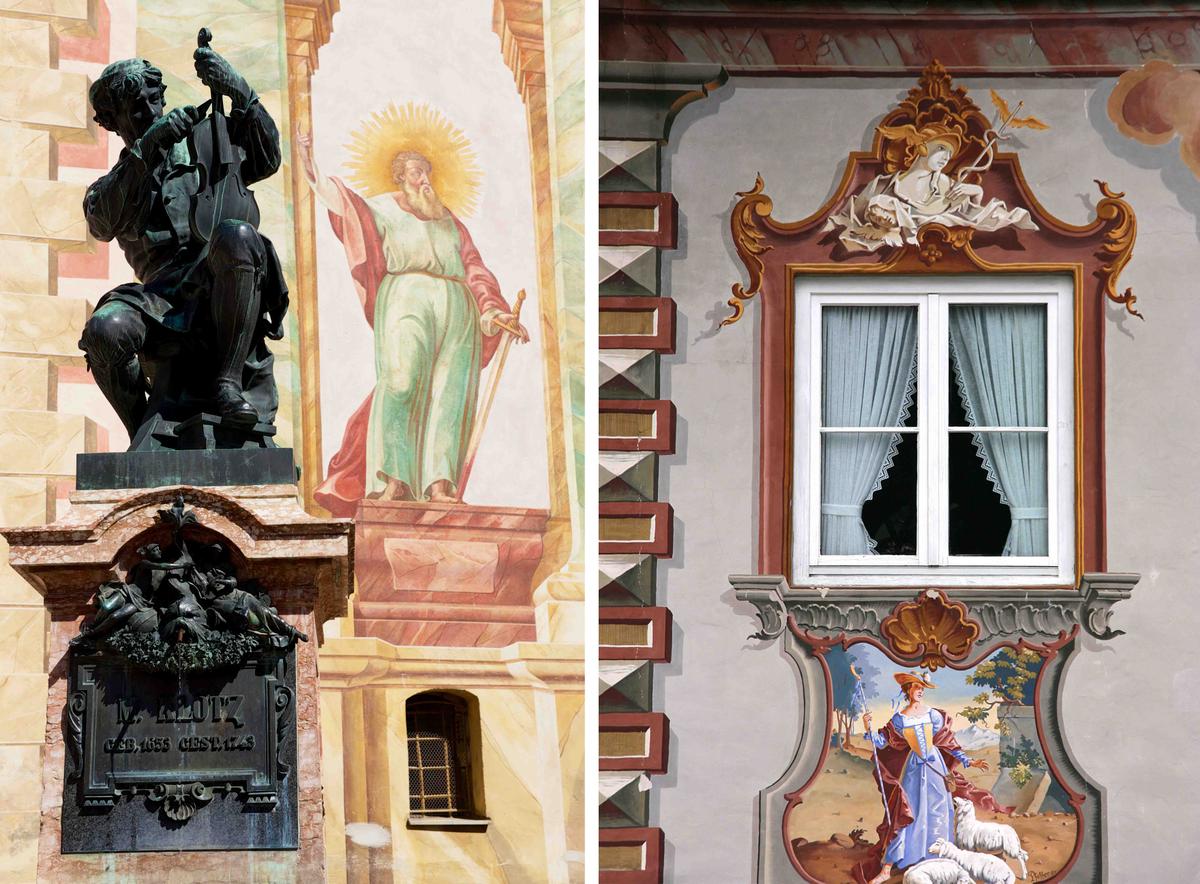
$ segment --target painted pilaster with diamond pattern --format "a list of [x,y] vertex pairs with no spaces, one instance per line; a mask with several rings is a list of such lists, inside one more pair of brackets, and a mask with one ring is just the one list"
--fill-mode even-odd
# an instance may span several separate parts
[[661,192],[662,149],[677,109],[725,81],[724,70],[713,66],[602,64],[600,77],[599,218],[599,414],[600,726],[600,881],[604,884],[656,884],[663,881],[664,831],[652,825],[653,776],[668,772],[670,732],[667,717],[654,709],[652,665],[671,660],[672,623],[669,609],[655,604],[660,560],[672,556],[673,516],[669,502],[659,499],[659,457],[674,453],[675,410],[669,400],[660,399],[665,357],[675,353],[675,301],[659,288],[662,252],[675,247],[680,220],[673,195]]

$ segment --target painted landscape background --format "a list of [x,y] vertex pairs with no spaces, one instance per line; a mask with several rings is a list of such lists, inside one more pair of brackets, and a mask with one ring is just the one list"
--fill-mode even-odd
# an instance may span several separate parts
[[[1002,648],[964,671],[944,668],[934,673],[917,672],[938,686],[926,692],[925,704],[950,714],[956,737],[969,758],[986,760],[990,769],[968,768],[963,772],[973,785],[990,790],[1000,804],[1014,807],[1012,815],[976,810],[979,821],[997,820],[1013,826],[1029,854],[1029,881],[1046,881],[1067,864],[1077,839],[1077,819],[1066,794],[1050,772],[1038,741],[1031,701],[1041,658],[1036,652]],[[856,696],[854,672],[861,676],[862,694],[877,730],[893,715],[892,701],[899,691],[893,674],[904,670],[871,644],[859,643],[848,649],[833,647],[825,655],[831,678],[835,706],[827,757],[814,782],[787,819],[787,836],[806,871],[828,884],[853,883],[852,868],[878,852],[876,828],[883,820],[882,798],[874,777],[871,744],[862,732],[862,701]],[[898,869],[889,881],[901,882],[904,874]],[[1017,875],[1021,874],[1016,861],[1007,860]]]

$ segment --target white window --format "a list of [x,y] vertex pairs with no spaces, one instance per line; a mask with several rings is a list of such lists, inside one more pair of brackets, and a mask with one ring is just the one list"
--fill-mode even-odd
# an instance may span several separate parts
[[1074,290],[1071,276],[1006,275],[901,277],[796,277],[793,581],[801,585],[1041,585],[1073,584],[1075,560],[1074,467]]

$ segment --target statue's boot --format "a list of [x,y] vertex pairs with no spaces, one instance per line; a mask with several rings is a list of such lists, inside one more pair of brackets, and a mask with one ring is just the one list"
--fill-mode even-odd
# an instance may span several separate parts
[[261,312],[261,297],[253,264],[240,262],[217,276],[211,298],[212,314],[216,331],[217,355],[216,402],[223,420],[235,426],[250,427],[260,420],[255,408],[244,398],[242,380],[246,362],[254,341]]

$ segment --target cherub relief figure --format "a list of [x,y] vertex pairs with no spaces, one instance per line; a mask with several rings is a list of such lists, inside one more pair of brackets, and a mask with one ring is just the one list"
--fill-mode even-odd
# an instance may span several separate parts
[[917,231],[924,225],[935,222],[949,227],[962,226],[991,231],[1010,226],[1031,230],[1037,229],[1027,210],[1018,207],[1010,209],[999,199],[985,200],[982,186],[951,178],[942,171],[958,154],[962,146],[962,136],[954,128],[939,124],[931,124],[918,130],[913,124],[895,127],[880,126],[878,130],[884,138],[903,140],[906,145],[904,170],[877,176],[861,191],[849,199],[841,211],[831,216],[826,229],[842,228],[838,239],[852,252],[873,252],[884,246],[915,244]]

